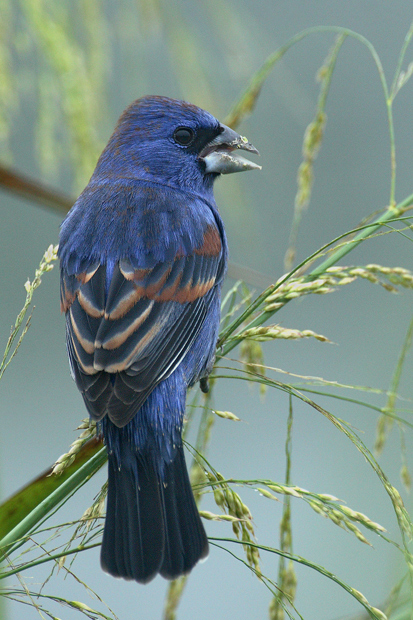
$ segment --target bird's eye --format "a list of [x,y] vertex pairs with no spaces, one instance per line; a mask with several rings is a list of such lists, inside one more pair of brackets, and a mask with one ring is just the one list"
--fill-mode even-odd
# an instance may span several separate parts
[[175,130],[173,135],[174,141],[183,146],[189,146],[193,141],[195,136],[194,132],[191,128],[185,127],[180,127]]

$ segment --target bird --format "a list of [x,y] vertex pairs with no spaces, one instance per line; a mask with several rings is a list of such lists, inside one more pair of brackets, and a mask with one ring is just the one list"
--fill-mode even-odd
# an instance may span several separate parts
[[199,380],[204,391],[214,362],[220,316],[220,294],[227,267],[228,249],[224,226],[213,195],[213,182],[222,175],[261,167],[240,155],[239,150],[259,153],[249,141],[194,104],[161,96],[145,96],[133,102],[121,115],[89,181],[61,225],[59,244],[61,312],[65,313],[67,350],[72,377],[81,393],[91,420],[96,421],[108,451],[108,482],[107,505],[101,551],[101,568],[112,576],[147,584],[158,574],[169,580],[188,574],[198,561],[208,556],[208,541],[193,495],[183,452],[182,431],[187,390]]

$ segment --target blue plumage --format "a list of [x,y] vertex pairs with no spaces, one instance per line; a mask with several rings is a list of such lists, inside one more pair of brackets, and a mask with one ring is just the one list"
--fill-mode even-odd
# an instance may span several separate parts
[[219,323],[220,292],[227,265],[227,245],[224,229],[212,193],[213,180],[219,175],[258,167],[239,155],[239,149],[257,152],[253,146],[206,112],[190,104],[162,97],[148,97],[135,101],[122,115],[89,183],[62,224],[59,249],[61,268],[61,306],[66,315],[67,346],[72,374],[93,420],[98,420],[108,449],[109,483],[106,518],[101,555],[102,568],[113,575],[145,583],[159,573],[170,580],[188,572],[208,551],[207,539],[193,497],[184,458],[181,436],[187,388],[211,372]]

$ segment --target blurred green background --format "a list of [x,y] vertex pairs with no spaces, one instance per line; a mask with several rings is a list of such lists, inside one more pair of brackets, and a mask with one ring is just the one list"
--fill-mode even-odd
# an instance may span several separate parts
[[[404,38],[413,18],[412,2],[396,0],[326,0],[285,2],[270,0],[205,0],[201,2],[149,0],[102,2],[95,0],[2,0],[0,7],[0,164],[10,165],[69,194],[77,195],[84,187],[121,111],[133,100],[145,94],[158,94],[185,99],[205,108],[222,120],[267,56],[303,28],[322,25],[344,26],[360,33],[374,44],[390,84]],[[273,280],[280,278],[291,225],[304,130],[313,118],[320,89],[315,77],[335,40],[334,33],[311,34],[288,51],[267,79],[252,115],[239,128],[261,152],[262,172],[218,180],[215,195],[228,232],[231,261],[259,271]],[[321,150],[315,165],[315,182],[310,206],[298,235],[297,262],[389,202],[390,157],[386,107],[376,66],[364,45],[348,37],[339,53],[326,108],[328,120]],[[76,437],[74,430],[86,411],[71,379],[65,352],[63,317],[59,313],[58,268],[47,275],[35,296],[36,306],[28,335],[0,384],[0,491],[3,499],[55,461]],[[332,295],[307,297],[283,309],[275,319],[286,327],[315,330],[337,344],[279,341],[264,347],[265,363],[290,372],[321,377],[341,383],[387,389],[411,318],[411,293],[392,295],[377,286],[357,282]],[[388,528],[391,536],[397,536],[393,508],[377,478],[353,445],[316,411],[295,402],[294,417],[292,483],[308,489],[333,494]],[[284,479],[288,396],[273,390],[261,398],[256,387],[220,381],[214,397],[215,408],[235,412],[243,423],[216,420],[208,460],[226,477]],[[292,504],[293,552],[323,566],[359,590],[375,605],[384,601],[402,569],[400,553],[370,534],[371,549],[297,502]],[[24,281],[32,276],[46,247],[57,242],[61,216],[0,190],[0,340],[5,343],[25,296]],[[183,619],[267,618],[270,594],[244,566],[219,549],[212,548],[209,559],[192,572],[177,616]],[[80,555],[74,566],[77,576],[98,592],[122,620],[160,618],[167,584],[159,578],[145,587],[112,579],[101,572],[97,551]],[[297,566],[298,583],[296,607],[306,620],[336,618],[361,612],[362,608],[339,587],[308,568]],[[413,81],[400,92],[394,106],[397,161],[396,201],[413,192]],[[412,268],[412,240],[390,233],[362,244],[347,260],[354,265],[373,263]],[[258,542],[277,547],[282,505],[243,490],[242,497],[252,510]],[[317,400],[338,416],[352,423],[369,449],[373,449],[377,414],[342,401],[321,398]],[[400,488],[400,434],[395,428],[379,461],[394,485]],[[103,471],[66,506],[60,520],[78,518],[88,506],[107,475]],[[88,595],[78,583],[61,572],[47,584],[46,591],[88,603]],[[38,617],[35,608],[9,602],[2,613],[7,620],[27,620]],[[400,390],[406,408],[412,396],[412,358],[405,365]],[[22,575],[33,590],[46,578],[49,569],[37,569]],[[229,524],[206,522],[208,535],[231,536]],[[276,579],[277,557],[263,554],[262,571]],[[55,615],[66,620],[77,617],[76,612],[55,606]],[[382,394],[370,398],[379,407],[386,401]],[[210,496],[202,507],[218,512]],[[406,53],[405,70],[413,58],[413,47]],[[411,438],[407,436],[407,452],[410,462]]]

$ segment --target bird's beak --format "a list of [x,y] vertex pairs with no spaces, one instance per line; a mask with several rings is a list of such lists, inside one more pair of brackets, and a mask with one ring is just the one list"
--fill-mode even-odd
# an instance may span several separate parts
[[221,124],[221,132],[217,137],[207,144],[201,152],[199,157],[205,164],[205,169],[206,173],[226,174],[243,171],[257,169],[262,169],[259,165],[246,159],[239,154],[239,150],[243,150],[258,154],[258,150],[246,139],[227,126]]

